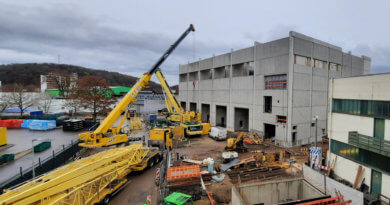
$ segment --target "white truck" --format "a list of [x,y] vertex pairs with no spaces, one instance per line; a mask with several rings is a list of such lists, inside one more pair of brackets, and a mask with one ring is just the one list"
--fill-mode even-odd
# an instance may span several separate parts
[[209,136],[215,140],[225,140],[227,137],[227,129],[223,127],[211,127],[209,134]]

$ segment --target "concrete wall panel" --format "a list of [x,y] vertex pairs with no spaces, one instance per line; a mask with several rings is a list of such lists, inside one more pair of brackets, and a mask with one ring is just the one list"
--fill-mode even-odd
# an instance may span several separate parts
[[199,61],[199,70],[210,69],[213,67],[213,58],[209,58]]
[[325,46],[315,43],[314,42],[313,58],[325,61],[327,61],[329,56],[329,49]]
[[214,68],[218,67],[227,66],[225,65],[230,65],[231,61],[230,63],[230,53],[227,53],[222,55],[216,56],[214,58]]
[[277,56],[284,55],[289,53],[289,38],[285,38],[270,42],[269,42],[255,46],[256,52],[256,60],[272,57]]
[[215,79],[211,82],[213,83],[212,85],[212,89],[215,90],[229,90],[230,79],[228,78],[224,79]]
[[293,88],[293,90],[305,90],[309,91],[311,86],[311,80],[310,82],[311,75],[307,74],[299,73],[294,73]]
[[312,45],[313,43],[309,41],[298,38],[294,38],[294,51],[293,49],[294,54],[295,54],[307,57],[311,57],[312,53],[312,49],[313,45]]
[[313,84],[312,90],[317,91],[327,91],[328,87],[328,83],[329,79],[327,77],[319,76],[313,76],[313,80],[312,84]]
[[247,48],[235,51],[232,54],[232,64],[244,63],[247,62],[254,61],[254,47],[250,47],[248,48]]
[[338,64],[342,64],[342,51],[341,51],[334,49],[330,48],[329,51],[329,62],[337,63]]
[[243,76],[239,77],[236,77],[232,78],[232,89],[235,90],[248,90],[248,89],[252,90],[253,88],[253,76]]

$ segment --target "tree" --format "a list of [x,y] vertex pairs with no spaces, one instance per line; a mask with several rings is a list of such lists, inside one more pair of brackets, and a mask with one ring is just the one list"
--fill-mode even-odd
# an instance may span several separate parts
[[8,86],[7,91],[11,93],[7,93],[7,97],[9,98],[10,105],[15,106],[20,109],[20,116],[23,116],[25,109],[29,108],[35,105],[36,104],[36,100],[33,95],[32,93],[28,93],[26,88],[23,85],[19,84],[15,84]]
[[0,113],[7,109],[10,105],[10,98],[7,93],[5,93],[2,95],[0,94],[1,95],[0,100]]
[[48,113],[50,109],[52,101],[52,96],[50,94],[46,93],[42,93],[40,97],[39,105],[41,106],[44,113]]
[[[70,108],[72,112],[72,115],[76,115],[82,106],[81,100],[74,94],[70,94],[67,98],[66,102],[65,103],[65,107]],[[72,93],[72,90],[69,92]]]
[[98,115],[105,115],[111,110],[110,106],[116,102],[116,100],[113,96],[113,91],[109,87],[106,82],[106,80],[100,77],[96,76],[85,76],[79,80],[77,86],[73,88],[69,95],[69,99],[75,100],[79,100],[80,104],[85,108],[92,110],[93,115],[95,121],[97,116]]

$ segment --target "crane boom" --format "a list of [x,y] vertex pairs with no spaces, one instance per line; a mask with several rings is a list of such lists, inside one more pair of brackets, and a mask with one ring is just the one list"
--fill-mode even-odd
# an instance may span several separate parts
[[[129,104],[132,104],[136,99],[140,91],[147,87],[151,78],[153,74],[157,69],[168,57],[175,49],[180,43],[191,31],[195,31],[195,27],[191,24],[185,31],[170,47],[159,59],[151,68],[148,72],[144,73],[142,76],[126,95],[122,99],[109,114],[103,121],[97,129],[93,132],[87,132],[79,134],[79,139],[85,142],[79,144],[80,146],[89,148],[105,146],[116,144],[128,141],[128,137],[124,134],[120,134],[120,130],[113,128],[112,127],[114,123],[125,110]],[[110,137],[106,136],[107,132],[111,130],[111,131],[114,136]]]
[[[157,69],[156,72],[156,76],[157,76],[162,87],[164,91],[167,96],[169,103],[175,110],[175,112],[179,113],[183,113],[185,112],[184,110],[178,102],[177,98],[175,97],[170,88],[167,82],[166,83],[166,79],[160,69]],[[168,106],[167,109],[169,109]]]

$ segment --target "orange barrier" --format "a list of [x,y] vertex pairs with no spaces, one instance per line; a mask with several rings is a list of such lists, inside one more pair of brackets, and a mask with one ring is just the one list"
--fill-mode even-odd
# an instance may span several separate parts
[[170,181],[174,181],[185,180],[191,178],[200,178],[201,175],[200,170],[200,166],[198,165],[190,165],[186,166],[171,167],[168,169],[167,180]]
[[23,123],[24,119],[10,119],[6,120],[0,120],[0,127],[16,128],[20,128],[22,123]]

